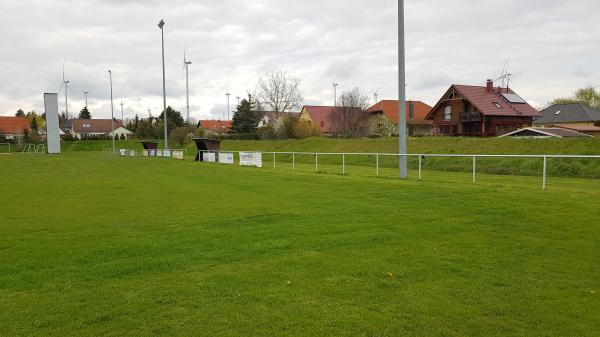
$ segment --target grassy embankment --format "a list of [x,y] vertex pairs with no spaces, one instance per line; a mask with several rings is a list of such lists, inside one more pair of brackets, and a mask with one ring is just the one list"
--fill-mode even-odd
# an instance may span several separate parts
[[[584,139],[508,139],[490,138],[486,139],[468,138],[425,137],[421,138],[410,138],[408,143],[409,153],[424,154],[430,153],[443,154],[567,154],[596,155],[600,154],[600,138]],[[357,139],[353,140],[322,138],[314,138],[302,140],[261,141],[225,141],[222,145],[222,150],[277,151],[316,152],[340,152],[397,153],[397,138]],[[498,174],[540,176],[543,164],[541,159],[504,158],[478,159],[478,171],[483,173]],[[600,159],[551,159],[548,163],[548,175],[554,176],[600,179]],[[423,169],[430,171],[444,171],[467,172],[472,171],[472,160],[468,158],[427,158],[423,163]],[[109,141],[63,142],[65,151],[93,151],[112,146]],[[376,156],[347,156],[346,165],[352,166],[375,167]],[[320,156],[319,161],[324,165],[340,166],[342,162],[341,156]],[[397,158],[389,157],[380,157],[380,166],[386,168],[398,167]],[[138,141],[118,141],[117,148],[142,148]],[[314,156],[296,156],[298,163],[314,163]],[[292,160],[291,155],[278,155],[276,161],[289,164]],[[410,158],[410,169],[417,169],[418,163],[417,158]],[[264,159],[268,166],[272,160],[272,156],[265,156]],[[195,153],[195,146],[191,144],[188,147],[190,154]]]

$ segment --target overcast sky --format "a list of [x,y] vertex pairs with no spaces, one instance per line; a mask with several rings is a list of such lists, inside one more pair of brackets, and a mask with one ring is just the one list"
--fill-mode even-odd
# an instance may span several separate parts
[[[94,118],[110,117],[109,84],[107,69],[112,69],[116,113],[122,98],[126,117],[147,116],[149,108],[156,117],[162,109],[162,85],[159,20],[165,19],[167,103],[185,113],[185,85],[182,68],[184,46],[187,39],[187,56],[193,63],[190,67],[190,89],[191,113],[194,118],[224,118],[227,89],[231,92],[232,109],[237,96],[245,96],[255,85],[259,74],[278,69],[286,70],[301,80],[301,88],[306,104],[332,105],[332,83],[334,79],[339,83],[338,93],[357,86],[370,96],[378,89],[380,99],[397,99],[397,0],[222,0],[218,1],[86,0],[69,1],[22,0],[1,2],[0,9],[0,115],[13,115],[18,108],[43,112],[43,92],[57,92],[61,84],[63,64],[72,89],[69,94],[69,111],[77,113],[84,106],[82,90],[89,91],[89,106]],[[600,86],[600,0],[505,0],[501,1],[479,0],[406,0],[407,97],[434,105],[451,83],[484,85],[485,79],[499,77],[506,59],[510,57],[510,70],[513,74],[512,88],[531,103],[538,106],[556,97],[569,95],[576,89],[587,85]],[[64,111],[64,93],[59,93],[60,111]]]

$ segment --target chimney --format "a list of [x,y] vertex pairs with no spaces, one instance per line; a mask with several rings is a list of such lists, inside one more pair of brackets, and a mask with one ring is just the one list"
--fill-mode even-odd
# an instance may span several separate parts
[[491,93],[494,91],[493,85],[494,85],[493,81],[490,79],[488,79],[486,85],[487,91]]

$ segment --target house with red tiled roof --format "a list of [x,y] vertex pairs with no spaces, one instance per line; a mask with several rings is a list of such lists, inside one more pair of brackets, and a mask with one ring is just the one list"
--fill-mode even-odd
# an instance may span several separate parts
[[0,141],[11,141],[17,143],[21,143],[24,137],[29,133],[30,127],[29,123],[25,117],[10,117],[0,116]]
[[70,133],[75,137],[82,139],[94,139],[112,136],[113,127],[117,138],[121,138],[121,135],[126,138],[133,133],[125,128],[121,120],[114,120],[114,124],[111,119],[74,119],[70,120],[70,127],[71,125]]
[[[380,113],[374,112],[369,112],[360,108],[354,107],[315,106],[307,105],[303,107],[298,118],[299,122],[304,122],[317,128],[322,134],[332,136],[338,136],[345,134],[354,129],[353,133],[375,136],[388,136],[394,134],[395,128],[391,121],[387,117]],[[365,129],[361,130],[350,124],[355,123],[353,120],[361,120],[365,121]],[[335,115],[340,117],[332,117]]]
[[[421,101],[406,101],[406,120],[408,125],[431,125],[432,121],[427,119],[427,115],[431,112],[432,107]],[[382,113],[395,124],[398,124],[398,100],[382,100],[369,108],[367,111],[371,113]]]
[[488,79],[486,86],[452,85],[428,114],[426,118],[433,122],[434,128],[434,134],[452,136],[478,136],[489,137],[498,136],[531,126],[534,118],[540,117],[540,113],[510,88],[495,88],[493,82]]
[[[414,135],[430,135],[433,128],[433,122],[427,119],[427,116],[433,107],[421,101],[414,101],[410,100],[406,102],[406,120],[409,134]],[[383,100],[370,107],[367,111],[371,114],[376,114],[383,115],[393,123],[397,126],[399,118],[398,109],[399,107],[398,100]]]
[[318,127],[321,132],[325,134],[330,134],[330,123],[329,116],[335,111],[336,107],[330,106],[315,106],[305,105],[302,109],[298,118],[299,121],[305,122],[316,127]]
[[198,123],[198,128],[202,128],[204,130],[209,133],[218,135],[225,134],[231,132],[232,124],[232,120],[200,120]]

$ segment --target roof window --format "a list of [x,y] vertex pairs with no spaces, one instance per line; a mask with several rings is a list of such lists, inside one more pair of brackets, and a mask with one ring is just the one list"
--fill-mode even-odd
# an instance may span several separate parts
[[559,110],[555,112],[555,115],[559,115],[563,112],[560,110]]
[[498,102],[494,101],[492,103],[498,108],[502,108],[502,107]]

